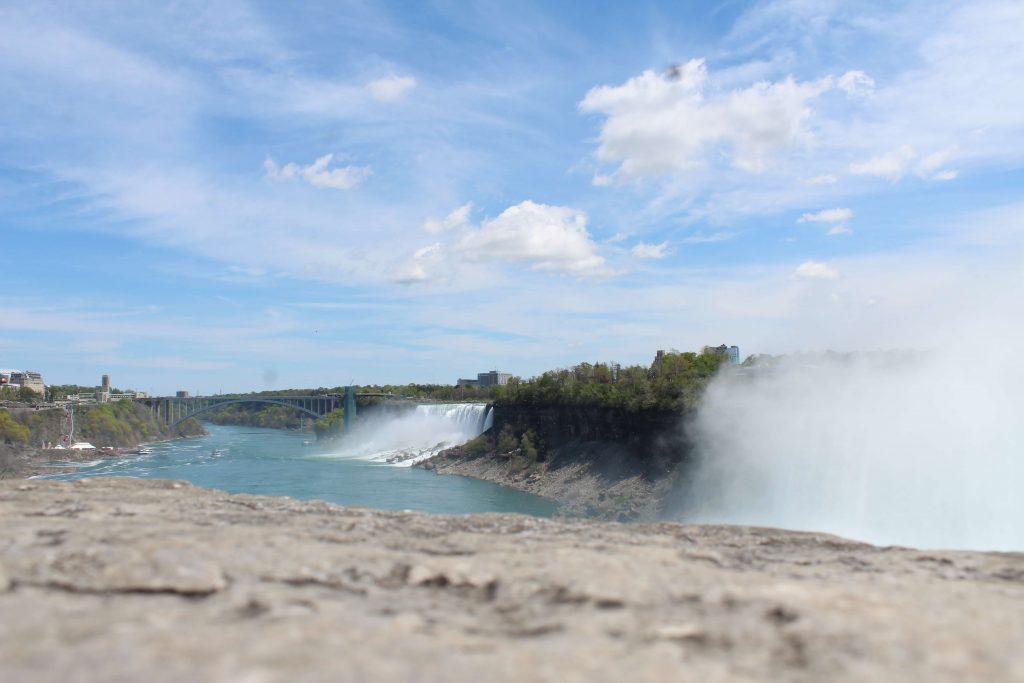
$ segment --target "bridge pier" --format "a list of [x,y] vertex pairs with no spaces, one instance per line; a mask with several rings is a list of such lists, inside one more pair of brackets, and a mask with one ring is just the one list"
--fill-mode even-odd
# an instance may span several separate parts
[[355,426],[357,414],[356,401],[356,386],[345,386],[344,409],[344,428],[346,433],[349,433],[351,429]]

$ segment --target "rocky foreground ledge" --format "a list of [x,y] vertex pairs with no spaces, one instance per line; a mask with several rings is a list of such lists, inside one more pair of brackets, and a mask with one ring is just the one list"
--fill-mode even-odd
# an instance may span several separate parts
[[500,514],[453,517],[341,507],[325,503],[223,493],[159,480],[95,479],[76,482],[0,481],[0,680],[6,681],[527,681],[1024,681],[1024,555],[879,548],[824,535],[755,528],[547,520]]

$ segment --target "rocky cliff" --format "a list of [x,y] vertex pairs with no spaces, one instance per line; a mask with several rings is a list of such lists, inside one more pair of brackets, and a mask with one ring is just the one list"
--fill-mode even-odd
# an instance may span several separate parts
[[[107,447],[128,448],[142,444],[161,440],[203,435],[207,433],[196,419],[190,419],[173,428],[156,419],[145,407],[125,401],[115,403],[75,407],[74,412],[74,440],[87,441],[99,448]],[[67,450],[45,450],[40,447],[44,444],[60,444],[67,434],[70,424],[64,409],[38,410],[26,407],[0,409],[8,412],[13,419],[28,429],[27,438],[14,443],[0,443],[0,478],[10,478],[38,474],[38,464],[50,461],[92,459],[96,457],[95,451],[74,452]]]
[[341,507],[321,502],[228,494],[163,480],[89,479],[77,482],[0,482],[0,680],[14,682],[368,681],[393,682],[653,681],[889,682],[1024,681],[1024,555],[880,548],[825,535],[741,527],[550,520],[503,514],[450,517]]
[[592,407],[523,407],[495,406],[493,430],[476,441],[444,452],[420,465],[441,474],[451,474],[481,478],[556,500],[562,514],[591,516],[621,520],[650,520],[658,518],[686,465],[692,446],[686,429],[687,415],[669,411],[629,411]]

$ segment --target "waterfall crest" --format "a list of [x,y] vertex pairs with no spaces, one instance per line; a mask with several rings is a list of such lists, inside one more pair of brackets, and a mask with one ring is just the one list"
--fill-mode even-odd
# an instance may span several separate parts
[[429,458],[446,448],[463,444],[479,435],[493,424],[493,409],[482,403],[460,403],[456,404],[425,404],[416,406],[414,410],[398,416],[362,417],[351,434],[346,434],[336,450],[329,455],[337,457],[354,457],[401,466],[410,466]]

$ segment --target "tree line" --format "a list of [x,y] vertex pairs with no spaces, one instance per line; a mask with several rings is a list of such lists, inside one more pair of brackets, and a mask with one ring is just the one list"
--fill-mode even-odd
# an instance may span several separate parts
[[606,363],[581,363],[572,367],[548,371],[529,379],[513,378],[495,393],[495,404],[499,406],[581,406],[611,408],[634,412],[646,410],[686,410],[695,406],[708,383],[726,361],[726,357],[712,349],[700,353],[672,351],[658,354],[650,366],[637,365],[624,367]]

